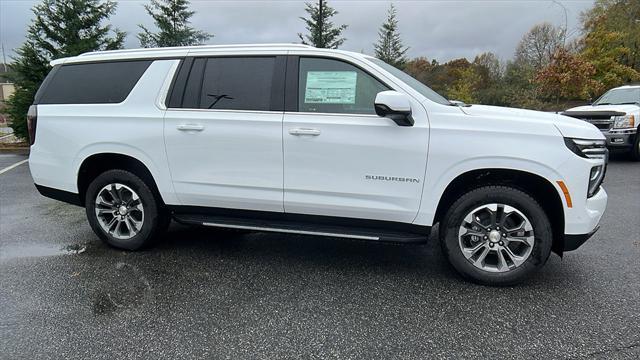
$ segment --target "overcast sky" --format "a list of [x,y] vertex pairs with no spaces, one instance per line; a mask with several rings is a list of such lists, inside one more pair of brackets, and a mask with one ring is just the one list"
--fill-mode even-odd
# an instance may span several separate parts
[[[340,49],[369,53],[373,52],[372,43],[376,41],[378,28],[385,18],[388,5],[393,2],[398,10],[399,26],[405,45],[410,47],[409,53],[410,57],[423,56],[443,62],[454,58],[465,57],[472,59],[478,53],[490,51],[505,59],[511,58],[518,41],[527,30],[537,23],[545,21],[564,26],[565,16],[562,6],[567,9],[568,27],[570,31],[578,29],[580,13],[592,6],[593,0],[526,1],[518,0],[491,1],[477,0],[458,1],[400,0],[390,1],[334,0],[328,2],[340,13],[334,17],[334,23],[350,25],[343,35],[348,39]],[[208,43],[215,44],[282,42],[298,42],[297,33],[306,31],[300,16],[305,16],[304,1],[192,0],[192,9],[197,12],[191,20],[194,27],[216,35]],[[32,18],[31,6],[39,2],[30,0],[0,0],[0,41],[4,46],[8,58],[23,41],[25,32]],[[116,13],[111,19],[113,25],[128,33],[126,47],[138,47],[138,24],[153,25],[142,6],[148,1],[138,0],[120,0]]]

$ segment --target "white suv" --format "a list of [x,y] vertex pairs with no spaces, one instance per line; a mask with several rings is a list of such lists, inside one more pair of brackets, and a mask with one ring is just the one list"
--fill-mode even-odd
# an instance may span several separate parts
[[608,199],[602,184],[608,158],[603,134],[591,124],[561,115],[486,106],[453,104],[402,71],[364,54],[287,44],[277,45],[210,46],[97,52],[53,61],[53,68],[36,95],[28,117],[31,139],[30,169],[38,190],[45,196],[86,207],[87,218],[95,233],[110,246],[134,250],[150,244],[172,218],[184,224],[407,243],[426,241],[431,227],[438,223],[442,247],[453,267],[464,276],[482,284],[514,284],[544,265],[552,250],[558,253],[576,249],[596,231]]

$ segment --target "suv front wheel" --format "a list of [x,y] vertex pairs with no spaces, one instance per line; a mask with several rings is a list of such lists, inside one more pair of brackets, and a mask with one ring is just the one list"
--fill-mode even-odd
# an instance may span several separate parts
[[123,170],[114,169],[104,172],[91,182],[86,193],[85,206],[88,220],[93,230],[101,240],[113,247],[129,250],[137,250],[149,245],[159,233],[165,230],[169,223],[169,218],[163,211],[159,203],[147,184],[133,173]]
[[640,125],[637,130],[634,143],[630,153],[631,159],[634,161],[640,161]]
[[521,281],[543,266],[550,254],[552,242],[552,234],[551,225],[543,209],[531,196],[519,190],[504,186],[486,186],[469,192],[461,196],[448,210],[441,224],[441,243],[443,250],[452,266],[464,277],[485,285],[511,285]]

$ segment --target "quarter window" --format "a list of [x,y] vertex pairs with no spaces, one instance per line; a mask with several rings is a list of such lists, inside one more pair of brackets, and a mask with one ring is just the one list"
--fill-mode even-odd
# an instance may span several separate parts
[[367,73],[355,66],[342,61],[322,58],[309,58],[301,57],[299,64],[299,83],[298,106],[299,111],[304,112],[333,113],[360,114],[375,114],[374,101],[378,92],[390,89]]
[[63,65],[58,69],[52,71],[35,97],[35,103],[42,104],[85,104],[118,103],[124,101],[140,78],[151,64],[152,60],[142,61],[124,61]]

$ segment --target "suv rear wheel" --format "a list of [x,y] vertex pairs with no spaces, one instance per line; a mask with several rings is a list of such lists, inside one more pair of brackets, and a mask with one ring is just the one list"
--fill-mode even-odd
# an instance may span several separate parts
[[551,225],[544,211],[532,197],[521,191],[507,186],[487,186],[469,192],[460,197],[448,210],[441,225],[441,243],[443,250],[452,266],[464,277],[485,285],[510,285],[520,282],[544,265],[550,254],[552,242],[552,234]]
[[92,181],[88,187],[85,200],[86,213],[91,227],[101,240],[111,246],[128,250],[137,250],[150,245],[156,236],[167,228],[170,219],[164,212],[159,202],[155,197],[147,184],[137,176],[130,172],[123,170],[110,170],[101,174]]

